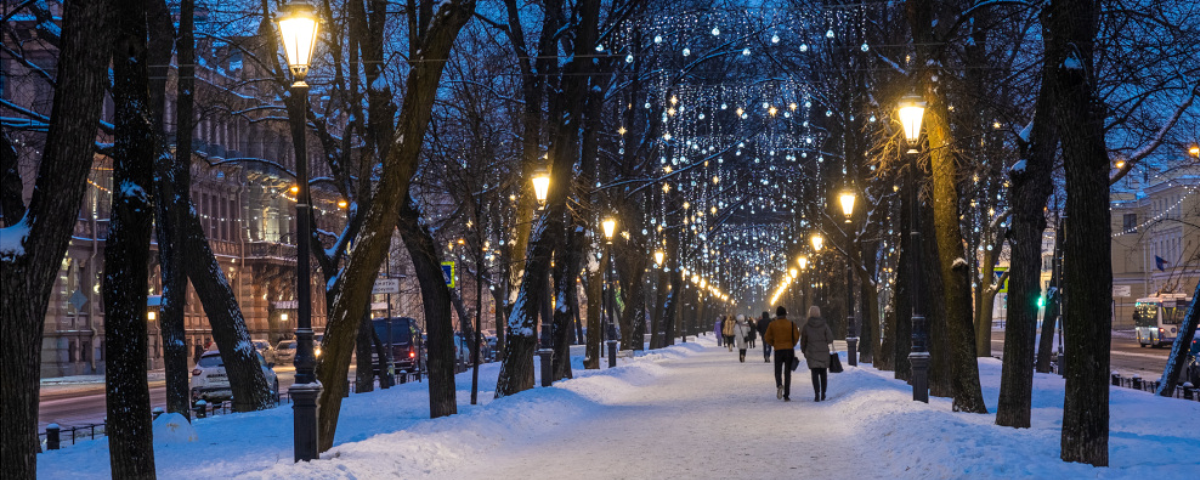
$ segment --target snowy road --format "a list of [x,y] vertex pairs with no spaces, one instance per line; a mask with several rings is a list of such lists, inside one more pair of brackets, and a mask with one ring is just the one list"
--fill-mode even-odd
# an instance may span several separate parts
[[[736,354],[712,347],[684,361],[660,364],[667,370],[660,380],[603,403],[581,420],[532,435],[509,438],[504,445],[458,469],[436,475],[440,478],[522,478],[532,472],[552,472],[555,478],[867,478],[877,477],[857,461],[864,453],[853,445],[859,433],[839,420],[827,403],[813,403],[811,383],[803,368],[793,376],[792,403],[776,400],[772,364],[762,362],[761,351],[748,353],[747,363],[738,363]],[[829,403],[838,400],[837,376],[832,374]]]

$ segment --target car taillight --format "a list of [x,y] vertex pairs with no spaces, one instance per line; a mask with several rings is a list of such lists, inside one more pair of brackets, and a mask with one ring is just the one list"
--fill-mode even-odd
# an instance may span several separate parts
[[198,376],[202,374],[202,370],[198,368],[195,368],[192,372],[193,376]]
[[411,351],[409,353],[409,357],[411,358],[415,358],[415,352]]

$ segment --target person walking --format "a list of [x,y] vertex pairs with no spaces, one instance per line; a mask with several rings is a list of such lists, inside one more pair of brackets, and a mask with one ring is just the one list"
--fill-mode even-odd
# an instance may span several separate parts
[[755,344],[757,335],[757,329],[755,324],[753,320],[744,316],[740,316],[745,324],[747,332],[746,333],[747,345],[749,349],[755,348]]
[[776,319],[769,324],[764,335],[764,342],[771,345],[775,351],[774,371],[777,388],[777,398],[790,402],[791,365],[796,357],[794,349],[800,338],[800,333],[796,325],[786,318],[787,312],[783,306],[779,306],[776,311]]
[[768,312],[763,312],[761,318],[757,321],[756,329],[759,335],[764,337],[762,342],[764,358],[764,363],[770,363],[772,347],[770,343],[765,338],[765,334],[768,327],[771,322],[771,320]]
[[723,346],[723,339],[722,328],[723,324],[722,319],[718,317],[714,325],[714,333],[718,346],[718,347]]
[[729,351],[732,352],[734,347],[735,321],[731,318],[727,316],[723,316],[722,325],[722,333],[724,337],[724,341]]
[[811,373],[812,381],[815,395],[814,402],[825,401],[828,379],[828,368],[830,364],[830,350],[829,345],[834,341],[834,335],[827,323],[821,316],[820,308],[814,305],[810,307],[807,321],[801,335],[801,348]]
[[736,322],[734,326],[734,334],[735,344],[739,352],[739,361],[744,363],[748,344],[748,336],[752,330],[746,322],[744,315],[739,314],[736,318]]

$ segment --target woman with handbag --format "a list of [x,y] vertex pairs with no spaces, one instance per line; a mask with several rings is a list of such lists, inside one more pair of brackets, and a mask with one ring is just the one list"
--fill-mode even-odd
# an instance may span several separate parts
[[814,305],[809,308],[808,318],[801,335],[800,345],[811,373],[813,386],[815,394],[814,402],[825,401],[828,379],[828,368],[831,362],[831,351],[829,345],[834,341],[834,335],[827,323],[821,316],[819,307]]

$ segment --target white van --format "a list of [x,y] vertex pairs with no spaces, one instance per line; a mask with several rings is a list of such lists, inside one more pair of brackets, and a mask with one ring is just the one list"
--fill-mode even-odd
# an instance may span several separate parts
[[1136,332],[1138,343],[1143,348],[1147,346],[1158,347],[1172,344],[1177,336],[1181,324],[1193,299],[1183,294],[1159,294],[1154,296],[1138,299],[1135,305],[1133,319],[1136,326]]

